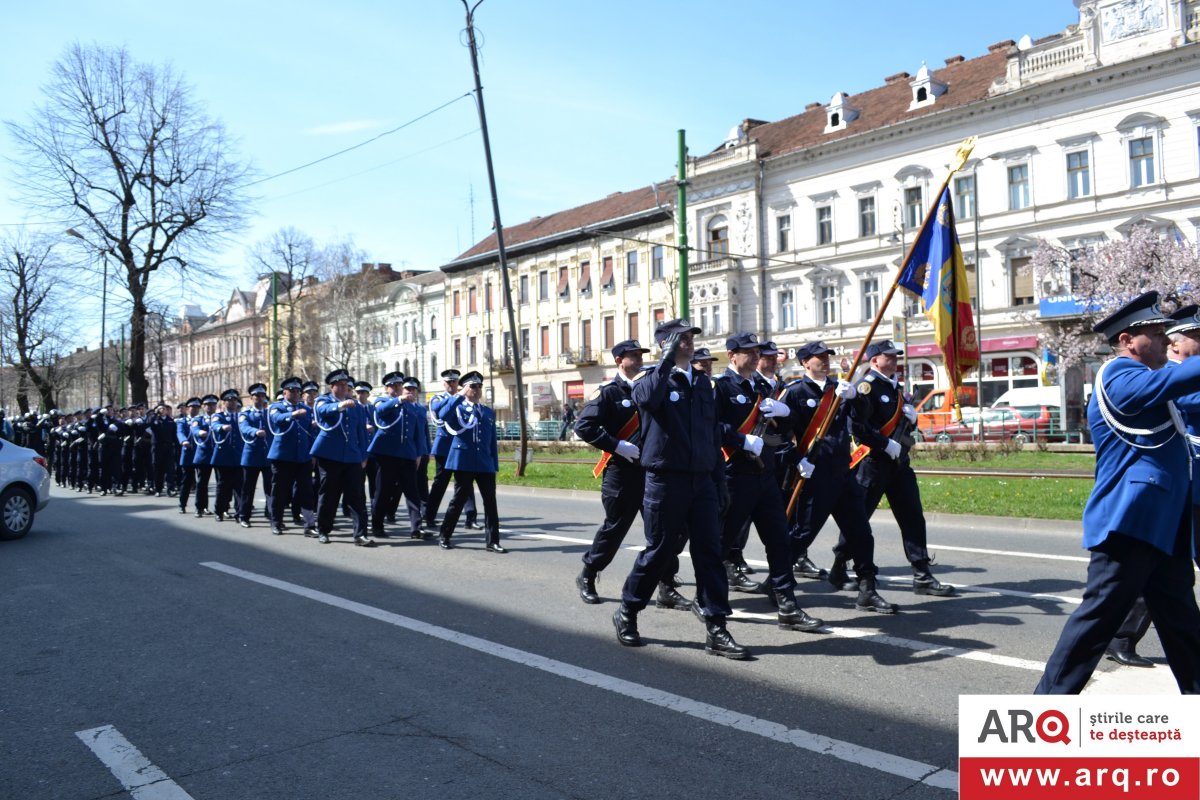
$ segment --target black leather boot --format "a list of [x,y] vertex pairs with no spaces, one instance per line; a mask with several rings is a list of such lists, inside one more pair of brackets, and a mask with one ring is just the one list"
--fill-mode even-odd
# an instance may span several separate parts
[[746,575],[751,575],[755,573],[755,570],[745,561],[743,553],[740,551],[735,551],[730,553],[730,560],[737,568],[741,572]]
[[680,593],[667,581],[660,582],[656,599],[656,607],[664,609],[679,610],[690,610],[693,603]]
[[637,627],[637,612],[628,609],[623,602],[614,613],[612,618],[618,641],[624,646],[639,647],[642,643]]
[[732,591],[748,593],[757,593],[759,590],[759,584],[750,579],[737,568],[736,564],[730,561],[725,561],[724,564],[728,579],[729,589]]
[[823,620],[812,617],[797,605],[793,592],[789,590],[784,592],[774,591],[769,594],[778,611],[778,624],[781,629],[810,632],[820,629],[824,624]]
[[919,595],[929,595],[941,597],[954,596],[956,592],[953,586],[943,584],[932,575],[928,561],[921,561],[912,563],[912,568],[914,576],[913,585],[913,593]]
[[897,608],[879,595],[876,589],[876,580],[874,576],[860,579],[859,584],[859,593],[855,605],[857,610],[885,614],[892,614],[896,613]]
[[597,604],[601,602],[595,587],[596,574],[591,568],[585,565],[575,580],[580,598],[585,604]]
[[793,572],[804,577],[812,579],[823,579],[828,576],[828,572],[824,569],[819,567],[811,560],[806,552],[797,558],[793,566]]
[[836,556],[835,559],[829,571],[828,576],[829,583],[837,590],[852,591],[858,591],[860,587],[858,579],[852,579],[848,574],[846,561]]
[[705,645],[705,650],[710,654],[737,660],[743,660],[749,658],[750,654],[746,648],[737,644],[727,630],[724,618],[714,617],[707,617],[706,622],[706,629],[707,633]]

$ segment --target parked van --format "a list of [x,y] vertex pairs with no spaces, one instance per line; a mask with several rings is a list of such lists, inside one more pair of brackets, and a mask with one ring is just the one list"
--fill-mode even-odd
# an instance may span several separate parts
[[1015,416],[1006,431],[1013,440],[1021,442],[1042,439],[1060,439],[1063,435],[1061,407],[1062,389],[1057,386],[1014,388],[1002,394],[992,405],[991,409],[1006,409]]
[[[936,440],[939,433],[944,431],[948,425],[956,423],[953,396],[948,388],[931,390],[915,407],[918,415],[914,439]],[[964,386],[959,388],[958,399],[964,416],[978,416],[976,386]]]

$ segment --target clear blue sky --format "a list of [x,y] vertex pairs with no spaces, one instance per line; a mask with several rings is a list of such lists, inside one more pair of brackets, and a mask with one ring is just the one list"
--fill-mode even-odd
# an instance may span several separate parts
[[[829,3],[806,0],[609,0],[597,4],[564,0],[484,0],[475,19],[483,40],[481,66],[503,219],[507,226],[673,175],[677,129],[684,128],[693,154],[711,149],[743,118],[781,119],[839,91],[854,93],[880,85],[888,74],[940,66],[949,55],[979,56],[995,41],[1059,32],[1079,18],[1071,0],[950,3],[925,1]],[[194,88],[196,96],[239,142],[241,154],[265,177],[371,138],[469,92],[473,85],[459,0],[372,0],[159,4],[130,0],[64,2],[6,4],[0,63],[0,118],[23,121],[37,102],[53,61],[74,41],[126,46],[136,60],[173,64]],[[283,226],[295,226],[319,241],[350,235],[371,259],[425,270],[443,265],[489,232],[492,216],[475,106],[465,98],[426,119],[352,153],[259,186],[253,218],[235,246],[211,257],[212,276],[191,283],[187,293],[211,310],[251,274],[247,248]],[[0,161],[0,224],[37,223],[39,230],[56,230],[58,222],[25,215],[12,196],[8,161]],[[159,298],[174,303],[184,296],[179,281],[165,280]],[[12,155],[12,141],[0,130],[0,157]]]

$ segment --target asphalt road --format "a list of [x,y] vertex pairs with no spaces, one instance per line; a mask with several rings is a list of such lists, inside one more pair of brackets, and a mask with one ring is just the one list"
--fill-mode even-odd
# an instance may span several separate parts
[[[635,551],[627,549],[600,579],[601,606],[579,603],[572,580],[601,513],[598,495],[501,490],[500,505],[508,556],[486,553],[478,532],[460,532],[458,550],[443,552],[432,543],[390,538],[373,550],[352,547],[345,531],[326,547],[296,533],[274,538],[260,522],[252,530],[177,514],[173,498],[100,498],[59,490],[27,539],[0,546],[0,798],[92,798],[133,796],[141,798],[678,798],[799,796],[827,798],[947,798],[955,795],[957,695],[1030,692],[1065,619],[1080,598],[1085,566],[1077,526],[934,519],[929,533],[939,578],[965,588],[957,599],[919,597],[908,590],[899,537],[889,515],[877,520],[877,558],[885,578],[882,593],[902,608],[892,618],[855,612],[852,595],[802,580],[799,594],[805,609],[829,623],[824,633],[781,632],[764,597],[733,595],[732,632],[756,657],[745,663],[705,655],[702,626],[690,613],[648,608],[639,621],[647,647],[629,650],[616,644],[610,617]],[[1153,635],[1140,648],[1161,663],[1155,670],[1129,670],[1103,661],[1097,687],[1115,679],[1161,690],[1167,671]],[[813,556],[828,567],[833,528],[819,538]],[[755,543],[750,563],[765,563]]]

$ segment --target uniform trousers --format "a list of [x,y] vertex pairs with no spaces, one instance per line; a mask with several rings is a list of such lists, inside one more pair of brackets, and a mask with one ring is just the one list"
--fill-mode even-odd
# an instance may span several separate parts
[[861,578],[875,577],[878,571],[873,559],[874,541],[866,513],[863,489],[850,472],[834,468],[822,476],[822,465],[818,465],[813,478],[806,481],[797,504],[796,518],[789,531],[792,543],[792,555],[797,558],[805,554],[831,515],[846,540],[849,554],[854,561],[855,574]]
[[239,520],[248,522],[252,520],[256,488],[256,484],[261,480],[264,498],[264,518],[271,520],[271,499],[273,491],[270,468],[243,466],[240,499],[237,508],[237,516]]
[[[435,476],[430,486],[424,513],[425,521],[432,527],[437,512],[449,483],[453,475],[453,471],[445,468],[445,457],[435,455]],[[467,497],[465,506],[466,520],[469,525],[477,522],[477,511],[473,492]]]
[[646,471],[642,513],[647,546],[638,556],[623,586],[622,602],[630,611],[638,612],[646,607],[661,578],[666,575],[670,559],[681,551],[684,541],[688,542],[694,568],[697,588],[696,600],[706,617],[723,619],[731,613],[728,601],[728,581],[721,557],[721,532],[716,491],[711,473],[665,472]]
[[728,476],[728,484],[731,500],[724,522],[722,537],[722,553],[727,556],[732,550],[740,552],[742,548],[741,534],[752,521],[766,550],[771,588],[778,593],[795,590],[796,582],[792,569],[793,561],[786,523],[786,509],[774,471],[768,470],[759,474],[737,473]]
[[441,539],[448,540],[456,527],[460,514],[466,509],[469,521],[474,498],[474,485],[478,485],[484,508],[485,517],[484,522],[488,544],[499,544],[500,536],[496,495],[496,484],[495,473],[487,472],[473,472],[454,470],[453,477],[455,482],[454,491],[442,523],[440,533]]
[[417,464],[415,460],[377,454],[374,459],[377,474],[371,499],[371,508],[372,530],[377,533],[383,531],[385,518],[394,514],[401,497],[405,498],[409,519],[409,532],[414,535],[419,533],[422,520],[422,511],[417,488]]
[[[621,464],[621,457],[614,456],[602,472],[601,497],[605,518],[595,533],[591,547],[582,556],[583,564],[593,572],[599,573],[609,565],[619,551],[625,537],[642,508],[645,486],[645,470],[638,466]],[[674,567],[667,574],[674,575],[678,568],[677,558]]]
[[1148,631],[1151,623],[1150,613],[1143,598],[1139,596],[1129,613],[1121,624],[1113,638],[1112,646],[1119,651],[1127,652],[1136,650],[1136,646]]
[[163,446],[156,445],[152,452],[152,487],[156,493],[161,493],[165,490],[171,491],[175,489],[174,482],[174,467],[173,450],[169,445]]
[[101,454],[101,445],[97,443],[93,445],[89,444],[87,447],[86,459],[87,463],[87,483],[89,491],[102,489],[101,466],[102,457]]
[[315,500],[310,479],[310,465],[309,461],[295,462],[276,460],[268,460],[269,468],[272,475],[272,489],[268,508],[270,520],[274,526],[282,526],[284,510],[290,505],[295,505],[305,527],[313,527],[315,522]]
[[318,532],[327,535],[332,531],[340,499],[344,497],[352,524],[355,538],[365,537],[367,532],[367,513],[364,489],[364,474],[362,462],[342,462],[318,457],[319,484],[317,503],[317,518]]
[[[1177,551],[1189,554],[1170,556],[1146,542],[1112,532],[1104,542],[1092,549],[1083,601],[1067,621],[1034,694],[1078,694],[1085,686],[1103,655],[1106,648],[1141,593],[1144,599],[1181,693],[1200,694],[1200,614],[1193,589],[1195,580],[1189,546],[1185,548],[1185,535],[1181,530]],[[1185,521],[1190,540],[1190,518]]]
[[[907,561],[913,564],[930,561],[927,546],[927,529],[916,476],[911,466],[894,461],[887,455],[870,455],[861,462],[856,472],[857,481],[864,489],[866,514],[869,519],[877,508],[882,498],[886,495],[893,515],[899,527]],[[840,534],[838,542],[834,549],[835,555],[842,560],[848,560],[850,556],[844,534]]]
[[196,470],[191,463],[181,465],[180,473],[181,473],[178,489],[178,497],[180,508],[186,510],[188,501],[193,488],[196,484]]
[[112,492],[123,491],[123,474],[120,448],[116,445],[102,445],[100,451],[100,489]]
[[209,509],[209,484],[213,469],[211,464],[204,463],[194,465],[196,477],[195,488],[195,508],[198,512],[202,511],[207,512]]
[[242,466],[215,466],[214,468],[217,478],[215,509],[216,514],[228,514],[231,508],[236,511],[240,506],[240,501],[242,490]]

